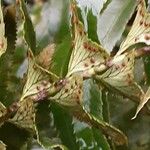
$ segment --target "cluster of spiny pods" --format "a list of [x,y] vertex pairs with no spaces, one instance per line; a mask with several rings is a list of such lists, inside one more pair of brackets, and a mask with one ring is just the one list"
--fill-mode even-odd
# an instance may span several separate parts
[[[56,75],[50,71],[52,59],[52,57],[55,47],[53,44],[49,46],[49,48],[44,50],[36,57],[33,55],[31,50],[28,50],[28,69],[26,77],[26,82],[23,90],[22,95],[19,101],[14,103],[7,109],[2,103],[0,106],[0,123],[5,123],[3,122],[8,121],[18,125],[24,128],[28,128],[36,130],[35,123],[35,106],[34,104],[44,99],[52,101],[68,109],[76,118],[89,124],[101,130],[113,140],[117,145],[125,144],[127,140],[126,136],[120,131],[114,127],[103,121],[98,119],[91,114],[86,110],[82,104],[83,98],[83,83],[85,79],[93,78],[100,87],[104,87],[109,90],[116,92],[140,103],[135,116],[141,109],[148,100],[149,99],[145,99],[144,93],[142,89],[134,80],[134,62],[137,54],[136,49],[130,47],[142,42],[142,43],[149,44],[150,36],[149,34],[150,30],[150,16],[146,9],[145,2],[144,0],[140,0],[138,5],[137,14],[135,20],[131,29],[125,41],[121,44],[120,48],[115,56],[111,57],[109,53],[100,45],[94,42],[89,39],[87,33],[85,32],[83,24],[79,20],[77,12],[76,4],[74,3],[71,4],[71,9],[72,15],[71,19],[72,25],[73,45],[70,60],[68,66],[68,72],[65,78],[61,79]],[[19,0],[22,10],[23,16],[27,15],[24,9],[25,5],[23,0]],[[5,52],[5,47],[1,50],[0,55]],[[4,45],[6,46],[7,42],[5,41]],[[24,23],[25,25],[26,19],[25,17]],[[4,24],[1,20],[1,25]],[[15,114],[12,118],[12,113]],[[4,37],[4,33],[2,36]]]

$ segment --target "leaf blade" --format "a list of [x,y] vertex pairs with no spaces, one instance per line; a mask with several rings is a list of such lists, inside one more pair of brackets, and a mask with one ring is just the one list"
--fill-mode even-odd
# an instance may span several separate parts
[[[150,29],[148,25],[150,24],[150,13],[147,11],[146,7],[145,0],[139,0],[138,3],[138,5],[136,17],[134,21],[130,31],[127,36],[125,40],[121,43],[120,48],[116,55],[119,55],[124,52],[131,46],[138,43],[143,42],[146,44],[149,44],[149,37]],[[144,41],[143,39],[144,36]]]
[[109,52],[112,51],[112,50],[116,43],[120,38],[124,30],[127,23],[131,16],[134,11],[136,5],[136,1],[129,0],[123,1],[117,0],[113,0],[99,17],[97,25],[97,32],[100,43],[106,48]]
[[72,117],[67,113],[59,107],[55,105],[52,105],[51,107],[54,117],[54,123],[59,132],[59,135],[64,145],[68,147],[69,149],[73,149],[74,150],[79,149],[79,147],[75,137],[72,121]]
[[24,38],[30,49],[35,55],[36,49],[36,36],[35,34],[33,25],[30,17],[27,11],[26,5],[24,0],[19,0],[20,8],[21,11],[23,16],[23,30]]
[[[100,82],[99,85],[101,85],[101,84],[108,89],[113,91],[119,94],[127,97],[134,101],[139,102],[144,93],[142,89],[134,80],[134,65],[135,57],[134,50],[133,50],[128,53],[125,53],[121,55],[117,55],[108,62],[107,61],[108,68],[103,74],[99,75],[95,75],[95,79]],[[133,92],[130,92],[131,91]]]

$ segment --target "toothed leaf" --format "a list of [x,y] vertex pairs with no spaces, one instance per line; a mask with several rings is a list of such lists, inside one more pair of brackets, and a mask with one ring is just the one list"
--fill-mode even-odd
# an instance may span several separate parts
[[33,26],[31,19],[27,10],[26,5],[24,0],[19,0],[20,7],[23,18],[23,30],[24,38],[27,44],[34,54],[35,54],[36,48],[36,37]]
[[53,97],[49,98],[52,99],[57,103],[63,106],[65,106],[72,109],[73,108],[75,108],[79,106],[82,102],[81,100],[82,100],[83,93],[82,89],[83,85],[83,81],[82,77],[79,76],[81,75],[73,75],[63,80],[64,87]]
[[99,82],[110,90],[114,91],[122,95],[132,99],[139,102],[140,98],[143,94],[143,92],[141,88],[137,84],[134,80],[134,56],[134,51],[130,51],[129,53],[123,53],[125,54],[115,56],[112,60],[108,61],[107,65],[110,67],[101,75],[96,75],[95,77]]
[[79,146],[75,136],[72,122],[72,117],[66,112],[57,105],[53,105],[52,104],[51,109],[53,113],[54,119],[54,124],[59,133],[59,137],[60,137],[63,144],[68,147],[68,149],[76,150],[79,149]]
[[[64,79],[62,80],[64,87],[54,96],[49,98],[59,105],[64,108],[71,111],[74,110],[78,109],[79,105],[80,106],[82,94],[82,77],[81,77],[78,75],[74,75]],[[76,141],[74,133],[73,135],[73,130],[72,119],[67,113],[62,111],[59,107],[54,105],[53,107],[52,105],[52,111],[54,115],[55,124],[60,132],[60,136],[63,142],[68,148],[75,149],[79,149],[78,143]],[[60,117],[62,118],[60,121]],[[68,136],[70,137],[68,140]],[[69,140],[70,142],[67,141]],[[65,133],[64,131],[65,129]],[[73,141],[70,141],[71,140]]]
[[115,143],[118,145],[122,145],[127,144],[127,138],[124,134],[124,133],[120,131],[120,130],[105,122],[104,121],[97,118],[88,112],[87,111],[83,106],[81,109],[76,111],[77,112],[73,112],[74,116],[81,121],[86,123],[93,127],[94,127],[101,130],[104,134],[110,137],[113,141]]
[[[110,148],[110,147],[105,136],[105,134],[104,136],[100,130],[93,127],[92,128],[86,124],[75,120],[74,123],[74,128],[77,139],[79,141],[80,147],[80,148],[84,150],[89,149],[90,149],[91,145],[93,148],[94,149],[98,150],[100,148],[107,150],[111,149]],[[89,112],[95,116],[100,119],[102,119],[102,109],[103,105],[102,103],[101,94],[99,91],[99,90],[95,84],[93,84],[92,80],[85,80],[84,82],[84,86],[83,90],[84,92],[83,97],[84,99],[83,104]]]
[[[94,83],[92,79],[88,79],[90,80],[85,80],[83,86],[84,84],[83,92],[84,92],[83,96],[84,100],[84,102],[83,102],[85,107],[89,107],[89,109],[90,113],[99,118],[100,119],[104,118],[103,117],[103,109],[102,94],[99,90],[97,85],[95,84]],[[86,106],[87,105],[89,106]]]
[[[22,100],[27,97],[29,96],[33,98],[35,100],[40,100],[45,98],[48,94],[48,93],[50,94],[52,90],[52,94],[55,90],[55,88],[50,88],[56,76],[52,74],[45,69],[36,64],[36,60],[40,62],[44,62],[48,63],[49,60],[45,60],[47,59],[44,57],[40,57],[43,55],[41,55],[42,53],[35,58],[33,57],[32,53],[29,52],[28,59],[28,65],[27,78],[23,91],[21,99]],[[49,64],[44,64],[44,65],[48,65]]]
[[83,72],[87,70],[92,68],[94,66],[99,65],[105,62],[105,61],[109,56],[103,47],[94,42],[89,39],[88,38],[87,34],[84,29],[83,26],[83,24],[79,21],[77,13],[76,7],[73,3],[72,6],[72,19],[73,37],[74,39],[73,44],[73,48],[69,64],[68,69],[68,76],[73,73],[76,72]]
[[[149,34],[150,32],[150,15],[148,11],[146,9],[145,0],[140,0],[137,2],[139,2],[137,10],[137,14],[132,26],[132,27],[127,37],[123,43],[121,44],[120,49],[117,54],[118,55],[119,55],[125,51],[131,46],[137,43],[142,42],[146,43],[146,45],[149,40],[149,35],[147,40],[147,34]],[[144,40],[140,40],[143,38],[144,38]]]
[[65,84],[63,88],[61,89],[59,93],[57,93],[54,97],[50,98],[53,99],[55,102],[64,107],[64,106],[78,119],[87,123],[94,127],[95,127],[101,130],[107,135],[108,135],[113,139],[116,144],[125,144],[126,142],[126,138],[124,134],[122,132],[108,124],[104,122],[99,120],[93,116],[88,113],[82,106],[83,96],[83,84],[82,77],[79,75],[73,75],[65,80],[64,82]]
[[61,140],[57,137],[58,131],[57,131],[55,126],[54,125],[53,120],[53,116],[49,107],[49,101],[45,101],[40,103],[39,103],[37,107],[36,108],[37,112],[36,110],[36,127],[38,135],[38,137],[37,141],[40,146],[44,149],[52,149],[52,145],[53,146],[57,144],[61,144]]
[[9,122],[13,123],[19,127],[27,129],[34,131],[36,131],[35,122],[35,105],[33,101],[34,100],[28,99],[24,99],[23,101],[19,101],[18,104],[18,108],[16,113],[12,119],[9,119]]

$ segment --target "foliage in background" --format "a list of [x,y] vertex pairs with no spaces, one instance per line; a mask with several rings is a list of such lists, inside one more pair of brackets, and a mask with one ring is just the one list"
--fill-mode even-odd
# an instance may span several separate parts
[[[125,59],[125,65],[132,66],[134,56],[127,53],[120,55],[121,51],[126,51],[125,46],[136,46],[140,53],[149,51],[148,47],[139,47],[135,43],[141,41],[149,45],[149,38],[145,40],[143,37],[149,37],[150,28],[145,28],[149,22],[149,15],[144,9],[143,1],[141,1],[139,7],[143,6],[138,12],[142,17],[137,19],[140,24],[136,30],[137,22],[134,22],[131,30],[134,37],[133,40],[128,36],[124,43],[128,43],[121,46],[116,56],[111,58],[108,53],[116,48],[122,34],[124,36],[130,27],[127,21],[133,22],[135,16],[131,17],[136,10],[137,2],[132,0],[122,1],[115,0],[113,1],[102,1],[99,5],[97,0],[94,4],[89,0],[81,1],[77,0],[81,13],[85,29],[92,40],[89,40],[83,32],[84,30],[78,19],[77,15],[75,11],[69,12],[70,2],[61,0],[35,1],[32,5],[30,0],[27,6],[23,0],[18,0],[16,3],[12,2],[6,7],[7,1],[3,2],[3,8],[0,12],[0,16],[1,20],[0,25],[0,39],[2,42],[0,50],[0,85],[0,120],[0,149],[5,149],[5,145],[8,150],[31,149],[35,149],[41,147],[46,149],[83,150],[91,149],[96,150],[102,149],[107,150],[111,149],[148,150],[150,146],[149,126],[150,122],[148,106],[144,107],[142,115],[138,115],[136,119],[131,121],[136,109],[137,104],[131,100],[134,93],[142,93],[136,84],[129,83],[130,86],[123,88],[122,84],[126,86],[124,80],[119,81],[119,85],[110,81],[115,79],[108,75],[110,72],[116,74],[116,70],[122,72],[116,66],[122,63],[122,55]],[[64,98],[60,96],[67,87],[71,92],[74,80],[82,86],[81,78],[77,76],[70,77],[69,75],[75,72],[79,69],[85,70],[83,74],[87,79],[92,71],[87,72],[82,64],[73,66],[81,57],[73,57],[72,53],[82,50],[87,54],[86,47],[93,48],[100,49],[102,53],[96,52],[88,52],[96,58],[96,63],[99,63],[99,59],[103,56],[113,60],[109,65],[110,69],[106,68],[99,73],[99,67],[96,76],[91,79],[85,80],[83,84],[83,102],[81,108],[76,103],[74,108],[74,101],[68,102],[69,100],[73,100],[77,90],[73,89],[72,95],[68,95]],[[149,58],[149,54],[143,57],[145,73],[142,78],[138,80],[138,84],[147,91],[140,106],[141,109],[150,97],[150,93],[147,89],[149,85]],[[128,145],[118,146],[114,144],[125,140],[124,134],[109,124],[111,124],[122,130],[128,137]],[[136,70],[135,66],[135,75],[143,74],[144,70]],[[99,81],[103,81],[102,85],[110,88],[109,93],[105,88],[101,87]],[[72,13],[73,22],[70,27],[69,13]],[[97,35],[102,47],[91,41],[97,42]],[[67,111],[58,105],[67,105]],[[77,119],[67,112],[70,108],[72,113]],[[82,49],[82,42],[88,44]],[[38,104],[34,104],[32,100],[36,101],[40,100]],[[143,62],[140,62],[139,68],[142,68]],[[23,77],[22,76],[28,68],[27,74]],[[120,95],[123,93],[130,99]],[[144,18],[142,25],[140,19]],[[37,56],[33,57],[32,51]],[[70,60],[75,63],[70,65]],[[115,93],[117,88],[119,95]],[[135,55],[139,56],[138,50]],[[55,42],[55,46],[50,44]],[[130,70],[128,74],[133,74]],[[123,77],[119,75],[122,80],[126,74]],[[115,139],[110,141],[110,137]],[[136,95],[137,100],[140,96]],[[103,58],[100,63],[104,62]],[[133,34],[137,32],[139,35]],[[131,60],[129,64],[127,60]],[[106,80],[102,80],[106,76]],[[116,64],[111,66],[111,63]],[[47,99],[50,95],[50,100]],[[41,89],[36,87],[43,87]],[[53,58],[51,58],[54,52]],[[128,69],[124,71],[128,72]]]

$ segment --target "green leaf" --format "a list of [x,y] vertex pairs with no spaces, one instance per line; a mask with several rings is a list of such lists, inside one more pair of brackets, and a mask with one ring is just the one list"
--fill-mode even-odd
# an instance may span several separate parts
[[97,42],[95,43],[99,43],[99,40],[97,34],[97,19],[92,13],[92,11],[89,11],[87,18],[88,28],[88,36],[91,40]]
[[63,1],[63,6],[61,14],[61,19],[59,27],[59,29],[54,37],[56,42],[56,43],[60,43],[60,45],[62,41],[63,42],[65,38],[70,36],[70,28],[69,24],[70,26],[69,21],[69,11],[70,5],[69,0],[65,0],[67,1]]
[[[110,118],[111,120],[110,116],[110,112],[109,101],[108,102],[109,99],[108,94],[109,94],[107,90],[103,89],[101,89],[102,98],[103,106],[103,120],[107,122],[107,123],[111,123]],[[114,143],[116,142],[111,141],[108,137],[107,140],[112,150],[115,150],[115,144]]]
[[31,135],[27,131],[17,127],[17,126],[14,125],[10,123],[6,122],[5,124],[1,126],[0,131],[0,139],[7,145],[7,149],[11,149],[18,150],[27,142],[27,140],[31,138]]
[[103,110],[103,117],[104,121],[108,122],[109,124],[110,120],[109,116],[110,114],[109,109],[108,96],[108,92],[104,90],[101,90],[102,94]]
[[105,150],[110,150],[110,146],[105,136],[106,135],[102,135],[104,134],[97,129],[93,128],[92,127],[93,135],[94,137],[97,142],[97,147],[100,147]]
[[17,30],[16,15],[16,6],[13,4],[8,6],[5,9],[5,18],[4,16],[5,27],[6,33],[5,34],[7,38],[7,51],[9,51],[9,53],[14,54],[14,53],[16,46],[15,47],[17,38],[17,32],[16,34]]
[[84,22],[85,29],[86,31],[88,30],[88,26],[87,17],[90,10],[92,10],[93,15],[97,17],[98,16],[100,12],[103,7],[104,3],[108,0],[100,0],[102,1],[98,0],[93,0],[95,1],[89,0],[83,0],[85,1],[81,0],[76,0],[81,10],[82,17]]
[[57,135],[58,133],[58,131],[56,129],[54,125],[54,124],[53,120],[54,121],[52,116],[51,111],[49,108],[49,101],[45,101],[38,104],[40,105],[37,106],[36,119],[36,125],[38,134],[37,141],[40,145],[41,146],[45,149],[52,149],[53,146],[61,144],[61,142]]
[[97,118],[102,119],[103,117],[102,113],[103,111],[103,106],[102,97],[101,93],[96,85],[93,85],[95,84],[91,82],[90,92],[91,96],[89,100],[90,102],[90,113],[97,117]]
[[[68,149],[74,150],[79,149],[79,147],[76,141],[75,134],[74,136],[74,131],[72,123],[72,117],[62,109],[62,108],[55,104],[53,104],[52,103],[51,108],[54,118],[54,123],[56,127],[59,132],[59,137],[60,137],[63,144],[68,147]],[[71,50],[70,52],[71,44],[71,38],[70,34],[65,37],[65,39],[63,36],[62,43],[59,44],[57,48],[56,46],[56,50],[54,54],[52,66],[51,70],[55,73],[61,77],[63,77],[67,74],[68,68],[68,64],[70,56]],[[62,27],[65,25],[63,24],[62,24]],[[64,28],[61,28],[59,29],[61,30]],[[59,36],[61,37],[64,35]],[[65,32],[64,30],[63,32]],[[56,35],[58,36],[60,35]]]
[[[97,118],[103,120],[103,117],[104,118],[106,117],[104,116],[105,110],[105,106],[103,102],[103,97],[104,99],[102,91],[99,90],[98,85],[97,87],[91,79],[90,81],[90,89],[89,87],[90,94],[91,96],[89,98],[90,104],[89,108],[90,106],[90,113],[96,117]],[[102,147],[102,149],[109,150],[110,148],[109,144],[105,136],[106,135],[101,134],[103,133],[97,129],[93,128],[92,129],[94,138],[95,136],[95,141],[96,141],[98,146]],[[108,120],[104,120],[105,121],[106,121]]]
[[59,135],[62,141],[62,143],[70,149],[72,150],[76,150],[79,149],[79,146],[76,140],[73,127],[72,121],[72,117],[69,117],[71,116],[60,107],[54,104],[51,107],[51,109],[53,113],[54,119],[54,123],[56,127],[59,132]]
[[84,124],[80,122],[75,121],[74,126],[76,136],[78,143],[79,141],[80,147],[81,150],[85,150],[90,149],[99,150],[99,148],[101,148],[105,150],[109,150],[110,148],[107,142],[106,143],[106,139],[104,140],[103,136],[99,131],[99,130],[91,128],[85,124]]
[[[7,97],[7,101],[4,101],[5,106],[6,105],[12,103],[12,101],[16,95],[16,89],[18,93],[18,91],[16,87],[18,82],[18,80],[15,73],[16,65],[14,60],[14,56],[16,39],[16,29],[17,31],[16,22],[16,10],[15,5],[8,5],[4,10],[5,14],[4,18],[5,26],[5,34],[7,38],[7,49],[5,54],[1,57],[0,64],[0,92],[1,90],[0,94],[1,100],[2,102],[5,98],[6,97],[6,93],[8,94]],[[2,30],[2,26],[1,28],[0,30]],[[16,88],[13,88],[14,87]]]
[[103,12],[99,17],[98,19],[97,28],[98,26],[97,32],[99,40],[104,47],[109,51],[113,51],[112,50],[116,43],[120,38],[125,28],[127,23],[129,20],[135,9],[136,4],[137,2],[133,0],[127,0],[123,1],[117,0],[113,0]]
[[113,0],[107,0],[102,9],[100,13],[102,14],[103,12],[111,2]]
[[24,38],[27,44],[34,54],[35,54],[36,50],[36,37],[33,26],[31,19],[27,10],[26,5],[24,0],[19,0],[20,8],[22,13],[23,19],[23,30]]
[[58,44],[56,45],[56,49],[54,53],[53,61],[51,69],[54,73],[61,77],[64,77],[66,74],[68,69],[68,64],[71,52],[71,39],[69,23],[69,1],[63,1],[64,5],[63,6],[60,26],[59,25],[59,29],[54,38],[55,38],[55,40]]
[[65,84],[64,86],[57,94],[49,98],[61,106],[64,107],[71,113],[79,120],[85,122],[93,127],[94,127],[103,131],[106,135],[110,136],[115,143],[119,145],[124,144],[127,142],[126,136],[120,131],[114,127],[105,122],[101,119],[96,118],[96,117],[88,112],[82,105],[83,99],[82,94],[83,96],[83,88],[82,79],[80,75],[79,74],[75,74],[61,81]]
[[[101,131],[92,127],[92,128],[83,123],[81,123],[77,121],[75,121],[74,124],[75,133],[79,142],[81,150],[82,149],[89,149],[92,147],[93,149],[97,149],[101,147],[102,149],[109,150],[110,148],[108,143],[105,137],[101,132]],[[98,89],[98,88],[94,83],[93,85],[93,81],[91,79],[89,80],[84,81],[84,104],[87,109],[89,109],[90,113],[97,117],[97,118],[102,119],[102,107],[101,94]],[[83,115],[82,113],[81,115]]]
[[113,126],[102,120],[97,118],[93,115],[88,112],[83,106],[80,110],[76,110],[73,114],[76,118],[82,122],[85,122],[91,126],[95,128],[100,130],[101,131],[106,135],[109,136],[116,145],[122,145],[127,144],[127,138],[122,131],[121,131]]
[[62,42],[63,43],[58,44],[56,47],[56,51],[54,53],[52,66],[51,70],[55,73],[61,77],[64,77],[66,74],[68,70],[67,67],[68,69],[68,64],[71,52],[71,36],[69,35],[67,35]]

